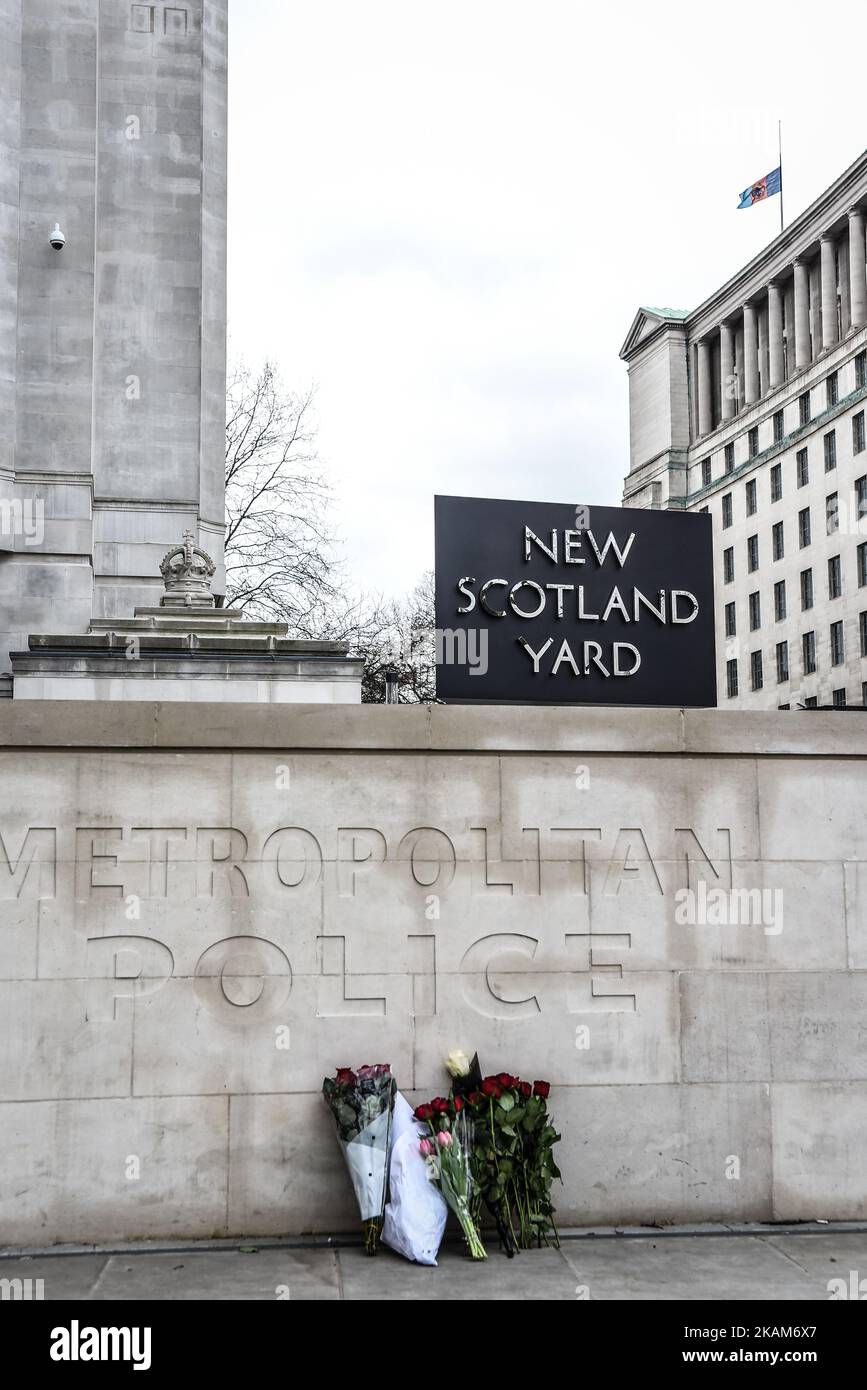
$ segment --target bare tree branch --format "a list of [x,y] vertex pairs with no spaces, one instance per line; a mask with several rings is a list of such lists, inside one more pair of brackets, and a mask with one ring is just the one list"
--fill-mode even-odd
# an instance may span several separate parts
[[362,699],[378,703],[385,699],[385,671],[397,670],[399,700],[410,704],[434,699],[434,630],[433,575],[427,573],[406,599],[385,601],[379,595],[347,595],[330,517],[331,491],[317,456],[313,388],[299,394],[284,389],[274,365],[267,361],[255,376],[244,364],[235,368],[228,382],[226,440],[226,542],[227,602],[252,617],[287,623],[294,637],[349,642],[351,654],[365,656]]

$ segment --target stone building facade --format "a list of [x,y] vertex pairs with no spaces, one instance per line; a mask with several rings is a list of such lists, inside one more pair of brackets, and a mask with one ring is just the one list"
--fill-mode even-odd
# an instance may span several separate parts
[[867,691],[867,267],[865,258],[867,152],[771,244],[694,311],[641,308],[620,353],[630,372],[630,469],[624,483],[624,505],[711,512],[714,532],[719,705],[753,708],[864,704]]
[[[26,649],[30,633],[84,633],[92,618],[127,617],[135,607],[160,601],[160,558],[188,527],[216,562],[215,593],[223,593],[226,256],[227,0],[137,3],[115,0],[0,0],[0,600],[0,673],[9,672],[8,651]],[[56,222],[67,240],[60,251],[49,243]]]

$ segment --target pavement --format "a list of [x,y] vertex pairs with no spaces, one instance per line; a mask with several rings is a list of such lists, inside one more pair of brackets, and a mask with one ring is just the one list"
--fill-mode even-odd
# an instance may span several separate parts
[[201,1242],[105,1247],[56,1247],[49,1251],[0,1251],[0,1298],[21,1297],[18,1287],[3,1280],[45,1281],[20,1288],[48,1301],[257,1300],[521,1300],[768,1300],[829,1301],[829,1280],[842,1279],[851,1292],[863,1277],[862,1297],[867,1297],[867,1224],[843,1223],[795,1226],[700,1227],[562,1232],[562,1247],[528,1251],[508,1260],[490,1240],[488,1261],[473,1263],[455,1241],[444,1244],[437,1267],[414,1266],[383,1247],[377,1258],[367,1258],[353,1237]]

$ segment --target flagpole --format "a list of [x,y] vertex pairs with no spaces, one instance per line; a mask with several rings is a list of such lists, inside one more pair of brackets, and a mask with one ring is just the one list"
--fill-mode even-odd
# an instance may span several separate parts
[[778,158],[780,173],[780,232],[782,233],[784,229],[783,188],[782,163],[781,122],[778,119]]

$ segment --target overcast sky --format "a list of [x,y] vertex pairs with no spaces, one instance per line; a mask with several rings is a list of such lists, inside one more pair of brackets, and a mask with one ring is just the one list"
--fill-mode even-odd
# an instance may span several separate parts
[[618,353],[639,304],[692,308],[774,237],[779,227],[779,199],[737,212],[738,191],[777,165],[777,118],[782,117],[785,215],[788,223],[867,146],[863,85],[864,5],[620,4],[454,0],[233,0],[230,5],[229,350],[253,366],[271,356],[291,387],[318,384],[319,447],[337,496],[336,517],[350,574],[360,586],[393,595],[409,589],[433,559],[433,494],[442,493],[617,505],[628,458],[627,380]]

